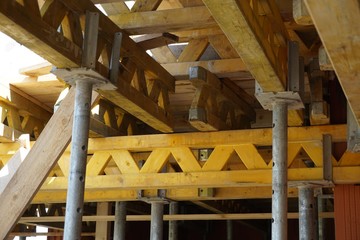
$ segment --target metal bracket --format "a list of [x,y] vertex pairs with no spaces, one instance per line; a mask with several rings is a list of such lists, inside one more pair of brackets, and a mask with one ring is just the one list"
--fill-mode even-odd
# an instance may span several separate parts
[[347,130],[348,134],[347,145],[347,149],[352,152],[360,152],[360,129],[356,119],[348,103],[347,106]]
[[324,134],[326,135],[323,135],[323,179],[327,181],[333,181],[333,177],[332,160],[332,136],[328,134]]
[[299,93],[296,92],[287,91],[283,92],[270,92],[256,93],[255,95],[257,99],[264,109],[269,110],[273,110],[273,104],[277,102],[284,102],[288,103],[288,109],[299,109],[304,108],[304,106],[299,94]]
[[145,196],[144,194],[144,190],[138,190],[137,193],[137,199],[138,199],[147,203],[157,202],[167,204],[171,202],[171,200],[167,198],[166,199],[166,194],[167,190],[165,189],[158,189],[157,191],[157,195],[155,196]]
[[110,81],[114,84],[116,84],[118,80],[118,76],[120,63],[120,52],[122,40],[122,33],[120,32],[118,32],[114,34],[114,38],[111,55],[110,64],[110,77],[109,75]]
[[93,83],[93,89],[95,90],[99,89],[104,90],[116,90],[117,88],[116,86],[112,84],[109,80],[98,73],[95,70],[87,68],[79,68],[67,69],[69,68],[63,69],[54,68],[51,70],[51,74],[52,73],[70,85],[76,85],[76,81],[83,80],[88,81]]

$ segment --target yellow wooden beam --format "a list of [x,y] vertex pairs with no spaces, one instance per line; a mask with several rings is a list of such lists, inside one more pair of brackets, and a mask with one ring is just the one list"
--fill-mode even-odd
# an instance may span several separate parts
[[[182,214],[164,215],[163,218],[164,221],[172,221],[176,220],[183,221],[190,220],[188,221],[211,220],[248,220],[271,219],[272,214],[270,213],[222,213],[220,214]],[[23,217],[20,219],[20,223],[33,222],[41,223],[42,222],[63,222],[66,218],[63,216],[49,216],[45,217]],[[83,222],[94,221],[115,221],[115,215],[102,215],[98,216],[83,216]],[[149,215],[126,215],[126,221],[151,221],[151,216]],[[334,212],[320,212],[319,215],[320,218],[334,218]],[[288,214],[288,219],[299,219],[299,213],[293,212]]]
[[[101,175],[94,177],[86,176],[86,189],[94,191],[109,189],[125,189],[129,190],[134,189],[161,189],[194,188],[211,188],[234,187],[250,187],[271,186],[271,169],[257,169],[255,170],[244,170],[200,172],[174,173],[147,173],[133,174],[111,175]],[[308,182],[327,186],[328,182],[323,180],[323,168],[289,168],[288,175],[289,184],[299,184]],[[333,167],[334,176],[333,180],[335,184],[356,184],[360,183],[360,176],[356,172],[360,171],[360,166],[355,166],[351,167]],[[68,178],[64,177],[50,177],[44,183],[42,187],[42,191],[63,191],[67,189]]]
[[[4,239],[24,210],[27,205],[32,199],[40,186],[70,142],[72,127],[72,116],[74,109],[75,90],[73,88],[64,100],[58,110],[53,116],[36,142],[24,160],[16,170],[12,178],[0,193],[0,202],[7,202],[12,204],[0,204],[0,210],[7,218],[0,218],[0,223],[2,227],[2,231],[0,231],[0,239]],[[97,97],[97,93],[94,93],[92,100],[94,101]],[[37,177],[33,177],[35,173]]]
[[109,16],[110,19],[122,29],[124,29],[131,34],[135,35],[139,34],[156,33],[170,32],[180,30],[184,30],[204,28],[212,27],[216,26],[216,23],[209,12],[205,7],[192,7],[188,8],[184,8],[165,10],[142,12],[125,13],[121,14],[113,15]]
[[358,90],[360,89],[360,84],[357,77],[360,75],[360,60],[359,56],[360,52],[360,43],[357,38],[360,34],[360,23],[358,20],[360,15],[359,2],[355,0],[333,1],[319,0],[305,0],[305,2],[321,40],[333,66],[351,108],[359,124],[360,120],[360,105],[358,104],[359,98]]
[[[248,70],[241,58],[234,58],[230,59],[217,60],[201,61],[187,62],[177,63],[166,63],[162,65],[165,69],[177,79],[188,79],[189,71],[190,67],[200,66],[206,69],[212,73],[219,77],[226,77],[231,75],[233,76],[237,74],[243,74],[249,71]],[[247,75],[251,78],[250,74]]]
[[[259,187],[219,188],[216,188],[213,196],[199,196],[199,188],[168,189],[166,192],[166,197],[173,200],[180,201],[209,200],[239,199],[258,199],[271,198],[271,193],[272,191],[270,186],[265,186]],[[112,190],[85,191],[85,201],[88,202],[117,201],[134,201],[138,200],[137,190],[131,190],[116,189]],[[32,203],[61,203],[66,202],[66,190],[60,191],[43,191],[41,188],[34,198]],[[288,188],[288,197],[298,197],[298,192],[297,188]],[[144,193],[146,197],[156,196],[158,190],[145,190]]]
[[[248,1],[224,0],[226,1],[208,0],[203,0],[205,4],[234,48],[241,57],[251,73],[260,85],[264,92],[272,91],[277,92],[286,90],[287,54],[287,41],[289,37],[282,20],[274,0],[268,0],[259,2],[255,0],[253,5]],[[302,116],[299,112],[293,111],[289,111],[289,126],[296,126],[302,125]]]

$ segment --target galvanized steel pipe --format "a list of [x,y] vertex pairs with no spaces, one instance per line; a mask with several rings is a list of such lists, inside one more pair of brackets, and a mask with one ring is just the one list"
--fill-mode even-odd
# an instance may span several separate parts
[[272,180],[272,240],[287,240],[287,213],[288,209],[287,196],[287,144],[287,106],[288,106],[286,102],[275,102],[273,108],[273,134],[272,139],[273,143],[272,152],[273,157]]
[[66,209],[64,233],[64,239],[69,240],[81,240],[82,217],[83,213],[84,194],[86,170],[87,156],[88,140],[90,117],[92,88],[93,84],[90,82],[85,80],[76,81],[76,86],[75,105],[73,126],[72,133],[71,162],[68,187],[66,205]]

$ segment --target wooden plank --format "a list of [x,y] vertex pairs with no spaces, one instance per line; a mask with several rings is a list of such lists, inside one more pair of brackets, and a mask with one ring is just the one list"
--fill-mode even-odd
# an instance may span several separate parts
[[213,74],[205,69],[201,67],[192,67],[191,70],[190,77],[189,77],[192,84],[197,87],[204,86],[204,85],[212,89],[213,89],[225,98],[229,100],[235,104],[243,113],[251,119],[255,119],[255,112],[251,106],[234,92],[235,89],[230,88],[219,79]]
[[[257,17],[250,7],[249,2],[245,1],[225,0],[227,1],[205,0],[203,1],[235,49],[246,64],[252,74],[262,87],[264,91],[284,91],[285,75],[280,73],[279,69],[274,68],[275,57],[270,55],[271,52],[269,43],[264,39],[265,35],[262,28],[257,21]],[[281,59],[276,60],[281,61]]]
[[110,161],[111,157],[110,153],[106,152],[97,152],[93,154],[93,155],[89,160],[86,166],[86,175],[91,176],[96,176],[101,174],[104,170],[109,161]]
[[131,12],[139,12],[152,11],[156,10],[158,6],[159,6],[162,1],[163,0],[136,0],[136,1],[132,8],[131,7]]
[[234,148],[241,160],[243,162],[247,169],[267,169],[272,167],[272,165],[268,166],[253,144],[243,144],[238,146]]
[[318,51],[318,55],[319,61],[320,70],[325,71],[333,71],[334,69],[326,51],[324,47],[325,46],[321,46]]
[[182,52],[178,58],[178,62],[184,62],[197,61],[202,55],[206,49],[208,45],[208,39],[206,38],[202,39],[197,39],[191,40]]
[[[49,60],[59,68],[70,68],[79,66],[81,61],[81,50],[78,46],[62,36],[56,29],[51,27],[40,18],[33,16],[23,7],[15,2],[13,5],[1,3],[0,7],[1,19],[0,18],[1,25],[0,29],[15,39]],[[132,114],[140,117],[144,117],[142,121],[156,122],[154,128],[168,132],[172,130],[168,115],[162,111],[158,111],[159,106],[154,102],[149,103],[148,99],[143,99],[144,96],[130,89],[119,80],[118,89],[122,89],[122,93],[115,91],[102,91],[101,94],[107,98],[112,98],[117,105],[125,105]],[[163,84],[167,88],[172,92],[175,88],[175,82],[173,77],[145,52],[140,48],[124,33],[122,41],[122,52],[124,56],[131,56],[131,60],[139,67],[147,72],[147,75],[152,78],[159,79]],[[113,33],[122,31],[103,14],[88,0],[81,1],[67,0],[61,0],[68,9],[81,14],[87,10],[100,13],[100,26],[102,30],[101,39],[108,39],[107,43],[111,44],[113,40]],[[98,63],[96,69],[107,77],[108,69],[104,68]],[[13,23],[17,23],[16,28],[12,28]],[[32,19],[31,23],[26,19]],[[148,115],[148,111],[153,112]],[[132,102],[133,100],[137,103]]]
[[[23,212],[28,204],[32,199],[50,171],[66,148],[70,141],[72,128],[72,116],[74,108],[75,87],[70,92],[46,126],[44,130],[22,163],[17,169],[11,180],[0,194],[0,202],[11,202],[12,204],[3,204],[0,206],[0,210],[7,218],[0,218],[0,225],[2,226],[2,230],[0,233],[0,239],[4,239]],[[93,94],[93,100],[96,98],[97,94]],[[38,176],[34,179],[34,173]]]
[[183,147],[180,147],[176,148],[171,148],[170,150],[177,163],[178,163],[182,171],[184,172],[201,171],[201,167],[194,155],[189,148]]
[[[166,221],[195,221],[208,220],[212,221],[217,220],[248,220],[271,219],[272,213],[222,213],[220,214],[178,214],[164,215],[163,220]],[[25,217],[21,218],[21,223],[32,222],[39,222],[37,223],[46,222],[63,222],[66,218],[63,216],[50,216],[48,217]],[[100,221],[115,221],[115,215],[103,216],[98,216],[83,216],[83,222]],[[151,215],[126,215],[126,221],[151,221]],[[334,218],[334,212],[320,212],[319,215],[320,218]],[[299,219],[299,213],[288,213],[287,216],[288,219]]]
[[128,30],[129,34],[134,35],[152,33],[159,33],[176,31],[181,30],[189,30],[205,28],[212,27],[216,26],[216,23],[209,12],[205,7],[193,7],[189,8],[185,8],[165,10],[154,11],[144,12],[138,12],[121,14],[109,16],[110,19],[122,29]]
[[[108,222],[104,221],[98,221],[96,222],[95,235],[95,240],[106,240],[110,238],[110,226]],[[108,202],[99,202],[97,203],[96,214],[98,216],[106,216],[110,214],[111,212],[111,204]]]
[[[75,67],[79,65],[81,61],[81,55],[80,57],[81,48],[77,46],[57,32],[57,29],[53,28],[47,24],[39,17],[33,15],[19,4],[16,2],[9,4],[5,1],[0,2],[0,30],[36,53],[41,56],[46,56],[47,60],[58,67]],[[30,23],[28,19],[32,19]],[[48,36],[45,39],[44,36]]]
[[[271,186],[268,187],[252,187],[226,188],[220,188],[216,189],[214,196],[199,196],[198,192],[198,188],[170,189],[167,190],[167,198],[180,201],[209,200],[239,199],[252,199],[256,198],[258,199],[271,198]],[[85,202],[120,201],[132,201],[137,200],[137,190],[125,190],[120,188],[113,190],[85,191]],[[66,200],[66,191],[43,191],[41,188],[33,200],[33,203],[60,203],[58,202],[64,203]],[[297,197],[298,193],[297,188],[289,188],[288,193],[288,197]],[[146,190],[145,192],[148,196],[152,196],[156,195],[156,192],[152,190]]]
[[25,75],[33,77],[36,77],[44,75],[49,74],[52,68],[52,65],[47,62],[43,62],[45,63],[42,63],[19,69],[19,73]]
[[131,173],[139,173],[139,168],[137,164],[129,152],[130,151],[123,150],[119,150],[121,151],[112,151],[111,154],[116,164],[120,170],[122,174]]
[[202,168],[202,171],[221,171],[225,166],[230,157],[234,152],[234,148],[231,146],[216,146],[210,156],[205,163]]
[[321,1],[306,0],[305,2],[325,49],[329,56],[331,62],[337,75],[344,92],[358,123],[360,118],[360,106],[358,103],[358,89],[360,89],[360,82],[357,80],[360,73],[360,60],[359,55],[360,43],[355,37],[360,35],[360,22],[357,20],[360,15],[359,3],[355,0],[335,1],[331,1],[319,0]]
[[155,150],[151,152],[150,156],[148,158],[145,162],[144,166],[140,169],[140,173],[157,173],[161,171],[165,165],[169,158],[171,153],[169,149],[155,149]]
[[238,58],[239,56],[225,35],[221,34],[222,35],[214,35],[209,37],[209,41],[211,45],[222,59],[225,59]]
[[151,52],[156,60],[158,62],[162,64],[165,63],[171,63],[176,62],[176,58],[168,46],[165,46],[157,48],[151,50]]
[[313,25],[313,23],[310,15],[305,5],[304,0],[293,0],[293,16],[296,23],[300,25]]
[[189,73],[189,68],[191,67],[200,66],[206,69],[214,74],[220,78],[224,77],[228,77],[230,75],[235,75],[240,73],[247,72],[248,70],[243,61],[239,57],[234,59],[215,60],[205,61],[190,62],[176,63],[166,63],[161,65],[178,80],[183,79],[188,79]]
[[136,38],[134,38],[134,41],[138,43],[139,46],[146,50],[157,48],[168,45],[172,43],[175,43],[179,41],[178,37],[172,34],[168,33],[164,33],[160,34],[150,34],[144,35],[140,37]]
[[108,16],[113,15],[125,13],[127,13],[130,11],[128,7],[126,6],[125,2],[121,1],[119,2],[113,2],[105,3],[101,4],[102,7]]
[[[270,186],[272,181],[272,176],[271,169],[235,170],[228,171],[190,172],[180,172],[160,173],[162,167],[165,162],[165,158],[161,155],[162,159],[157,160],[156,166],[146,166],[146,172],[141,170],[139,174],[105,175],[101,175],[94,177],[86,177],[86,190],[92,190],[117,189],[121,188],[130,190],[143,189],[170,189],[193,188],[211,188],[234,187],[247,187]],[[303,168],[292,168],[288,169],[288,174],[289,184],[301,184],[310,182],[316,184],[320,184],[328,185],[328,182],[323,180],[323,170],[321,167],[309,168],[305,167]],[[360,170],[360,166],[352,167],[334,167],[334,184],[358,184],[360,181],[360,177],[358,173]],[[62,191],[67,189],[68,178],[64,177],[56,177],[54,178],[48,178],[44,183],[42,189],[46,191]]]

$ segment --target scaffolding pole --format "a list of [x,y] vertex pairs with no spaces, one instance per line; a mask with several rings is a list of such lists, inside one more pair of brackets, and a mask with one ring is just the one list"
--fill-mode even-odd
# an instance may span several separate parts
[[125,240],[126,224],[126,202],[116,202],[115,209],[115,213],[114,232],[114,240]]
[[160,202],[152,202],[151,205],[151,217],[150,236],[150,240],[162,240],[163,238],[163,217],[164,203]]
[[[176,220],[172,220],[170,221],[169,222],[169,232],[168,239],[171,240],[177,240],[178,238],[178,221]],[[169,205],[169,214],[172,215],[178,214],[178,203],[176,202],[170,202]]]
[[272,240],[287,240],[287,212],[288,208],[287,197],[287,131],[287,113],[288,103],[279,101],[274,103],[273,108],[273,138],[272,136],[273,145],[272,149],[273,153],[272,183]]
[[302,240],[314,240],[316,236],[316,230],[315,211],[315,207],[316,205],[314,195],[314,189],[311,187],[299,187],[299,239]]

